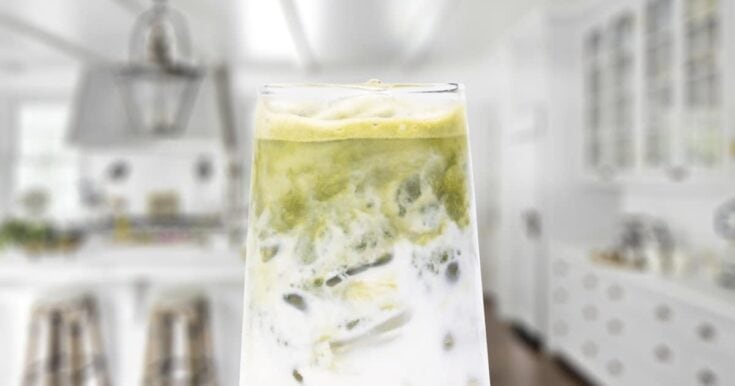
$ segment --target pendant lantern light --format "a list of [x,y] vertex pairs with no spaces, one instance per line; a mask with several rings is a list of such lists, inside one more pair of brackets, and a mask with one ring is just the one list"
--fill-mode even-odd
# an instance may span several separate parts
[[183,15],[169,7],[165,0],[154,0],[152,7],[140,15],[134,26],[130,42],[130,62],[120,70],[119,76],[123,97],[133,130],[144,137],[167,138],[179,136],[184,132],[203,76],[203,70],[195,64],[191,57],[191,45],[187,25]]

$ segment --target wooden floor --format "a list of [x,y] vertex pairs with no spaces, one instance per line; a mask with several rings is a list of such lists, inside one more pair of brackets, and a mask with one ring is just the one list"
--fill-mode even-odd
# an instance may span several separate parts
[[515,334],[510,326],[498,320],[493,310],[492,302],[486,300],[485,307],[485,314],[487,327],[491,381],[491,386],[568,386],[587,385],[587,383],[568,370],[557,361],[535,350]]

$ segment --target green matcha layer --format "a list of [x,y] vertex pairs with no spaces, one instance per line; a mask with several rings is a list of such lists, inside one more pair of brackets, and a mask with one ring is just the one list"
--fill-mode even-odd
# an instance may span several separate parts
[[443,205],[451,219],[462,227],[468,225],[468,205],[466,163],[466,137],[387,140],[359,139],[311,143],[269,140],[257,140],[254,184],[255,213],[258,217],[266,209],[271,209],[273,230],[285,233],[336,209],[343,211],[340,217],[350,217],[351,211],[378,212],[394,220],[394,225],[399,225],[401,218],[424,205]]
[[[434,108],[416,107],[387,97],[367,96],[342,100],[325,107],[314,108],[307,105],[273,106],[266,101],[260,103],[257,114],[252,206],[260,239],[275,234],[289,234],[299,239],[299,250],[294,252],[308,262],[316,260],[315,243],[327,241],[335,226],[341,229],[340,234],[350,236],[356,253],[369,248],[386,249],[401,237],[422,245],[439,236],[452,221],[461,229],[469,225],[469,183],[467,175],[467,148],[465,114],[461,105]],[[266,258],[275,251],[260,251]]]

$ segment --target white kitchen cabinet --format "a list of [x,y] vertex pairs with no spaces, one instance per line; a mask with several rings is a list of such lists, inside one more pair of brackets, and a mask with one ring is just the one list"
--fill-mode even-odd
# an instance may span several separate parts
[[[722,133],[694,135],[684,116],[700,114],[685,104],[685,57],[688,47],[683,39],[686,25],[684,0],[597,1],[582,11],[565,9],[529,24],[546,26],[540,31],[525,24],[505,39],[507,65],[501,77],[511,79],[499,98],[503,118],[501,214],[503,252],[499,259],[499,280],[505,282],[498,294],[501,316],[526,329],[535,288],[547,289],[536,307],[547,327],[539,332],[544,348],[562,356],[598,385],[734,385],[735,353],[735,303],[732,295],[710,297],[700,287],[647,274],[620,271],[591,264],[581,252],[556,248],[555,244],[608,246],[619,232],[619,221],[625,213],[645,213],[668,222],[679,241],[698,246],[715,245],[705,227],[711,227],[711,207],[733,191],[718,186],[716,191],[699,182],[723,182],[735,165],[725,146],[731,146],[735,95],[729,96],[734,77],[721,72],[722,98],[706,96],[705,100],[721,106],[722,124],[703,131]],[[720,0],[713,3],[722,28],[722,42],[712,45],[721,63],[735,63],[732,44],[724,42],[735,30],[725,22],[734,14],[735,2]],[[688,148],[689,136],[699,137],[720,134],[718,163]],[[522,223],[524,209],[534,209],[543,219],[543,234],[538,241],[529,238]],[[534,119],[514,119],[531,106],[545,112],[540,129],[526,129]],[[537,99],[522,93],[527,82],[533,84]],[[674,181],[687,181],[687,188],[674,190]],[[547,273],[529,284],[538,268]],[[533,258],[533,245],[540,246],[537,260]],[[645,189],[656,184],[664,189]],[[523,70],[538,65],[532,73]]]
[[583,33],[582,52],[584,95],[584,151],[585,173],[604,180],[618,178],[631,172],[636,166],[636,138],[637,122],[636,117],[640,94],[635,91],[638,82],[641,53],[638,49],[641,25],[640,16],[633,1],[617,2],[603,12],[599,12],[588,20]]
[[735,55],[732,42],[735,31],[728,23],[735,13],[735,3],[723,0],[644,0],[640,1],[604,2],[591,8],[581,36],[584,93],[583,150],[583,172],[587,180],[610,182],[649,182],[720,179],[735,169],[735,140],[730,111],[735,103],[735,94],[731,92],[733,81],[730,69]]
[[642,273],[635,273],[589,263],[578,250],[555,246],[551,253],[549,308],[549,350],[569,360],[594,381],[608,385],[735,385],[735,368],[731,365],[735,359],[735,297],[716,299],[673,280]]
[[644,123],[641,130],[642,169],[653,171],[672,166],[675,162],[674,138],[676,134],[674,130],[676,123],[675,110],[675,95],[674,91],[677,77],[675,57],[675,51],[679,46],[675,44],[677,31],[675,20],[676,4],[675,0],[648,1],[644,9],[643,52],[646,59],[644,70],[644,83],[643,87],[644,103]]
[[728,1],[718,0],[688,0],[683,3],[681,33],[683,37],[681,62],[683,62],[682,90],[683,102],[682,110],[683,152],[686,165],[695,168],[715,168],[724,164],[726,152],[725,123],[723,119],[723,103],[725,88],[722,84],[725,74],[724,48],[726,35],[723,34],[723,27],[727,21],[725,7]]

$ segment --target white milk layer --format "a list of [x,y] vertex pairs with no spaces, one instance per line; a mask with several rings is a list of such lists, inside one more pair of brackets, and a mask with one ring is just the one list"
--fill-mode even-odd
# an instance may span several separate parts
[[[306,265],[290,252],[298,249],[296,240],[289,236],[271,235],[250,243],[280,245],[264,258],[249,258],[245,298],[245,313],[241,384],[247,386],[292,386],[301,384],[320,386],[489,386],[478,260],[471,228],[461,230],[451,222],[441,234],[426,245],[413,244],[405,240],[396,241],[390,252],[378,255],[369,263],[356,266]],[[348,235],[332,238],[331,243],[340,250]]]

